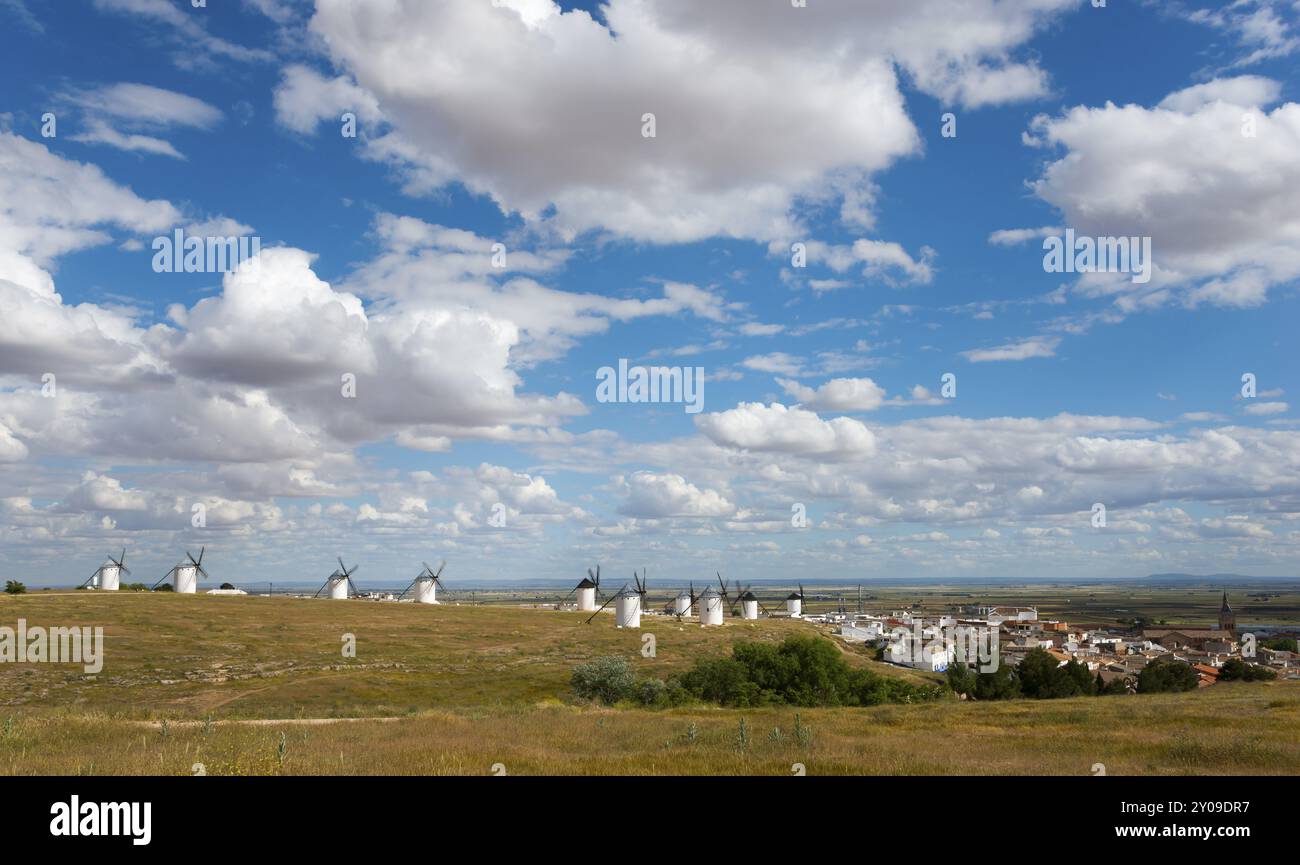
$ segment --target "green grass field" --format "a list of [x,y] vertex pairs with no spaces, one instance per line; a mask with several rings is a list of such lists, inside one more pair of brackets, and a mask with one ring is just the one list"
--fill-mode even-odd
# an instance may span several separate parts
[[[586,626],[583,615],[524,608],[410,605],[156,594],[43,593],[0,599],[0,624],[103,626],[105,633],[105,667],[92,679],[77,666],[0,665],[0,774],[193,774],[198,763],[207,774],[491,774],[494,765],[510,774],[789,774],[798,763],[810,774],[1088,774],[1101,762],[1109,774],[1300,773],[1300,683],[1225,684],[1183,695],[983,704],[957,702],[864,709],[799,710],[799,735],[794,709],[730,710],[699,708],[659,711],[574,705],[568,685],[572,666],[602,655],[624,654],[646,675],[666,676],[709,654],[725,654],[737,639],[779,640],[814,626],[784,619],[711,628],[648,617],[641,632],[617,631],[607,615]],[[845,649],[850,662],[920,682],[927,676],[874,663],[863,652]],[[656,636],[656,657],[642,657],[643,634]],[[357,658],[342,656],[344,634],[356,637]]]

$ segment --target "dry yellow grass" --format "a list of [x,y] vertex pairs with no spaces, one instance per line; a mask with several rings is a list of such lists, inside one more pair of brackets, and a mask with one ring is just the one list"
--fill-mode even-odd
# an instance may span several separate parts
[[[586,627],[576,614],[504,608],[402,606],[281,599],[76,595],[0,598],[0,623],[104,625],[108,649],[104,671],[92,682],[77,668],[42,665],[0,668],[0,774],[192,774],[199,763],[208,774],[490,774],[495,763],[511,774],[789,774],[798,762],[811,774],[1086,774],[1099,762],[1112,774],[1300,774],[1300,683],[1223,684],[1191,694],[990,704],[944,703],[864,709],[798,710],[809,736],[795,736],[795,709],[649,711],[569,706],[568,676],[573,665],[607,653],[634,657],[642,673],[664,676],[706,653],[725,653],[736,638],[777,639],[809,625],[775,620],[708,630],[670,620],[645,620],[657,640],[657,658],[641,658],[641,632],[618,632],[605,617]],[[343,659],[339,649],[345,631],[357,637],[358,659]],[[362,719],[321,724],[321,718]],[[872,663],[852,652],[853,663]]]

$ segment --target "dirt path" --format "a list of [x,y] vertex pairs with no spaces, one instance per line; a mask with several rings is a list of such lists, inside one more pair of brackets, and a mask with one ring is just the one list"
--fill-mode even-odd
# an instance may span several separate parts
[[[417,716],[398,717],[385,716],[381,717],[333,718],[254,719],[215,720],[211,722],[213,726],[321,726],[339,724],[369,722],[380,722],[384,723],[409,720]],[[167,721],[169,727],[187,728],[202,727],[206,721],[184,720],[184,721]],[[161,729],[163,721],[129,721],[130,725],[154,729]]]

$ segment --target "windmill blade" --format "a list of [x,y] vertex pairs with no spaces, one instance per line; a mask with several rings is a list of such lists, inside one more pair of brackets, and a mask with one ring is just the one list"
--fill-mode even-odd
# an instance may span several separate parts
[[610,597],[602,606],[598,608],[584,624],[588,624],[616,598],[626,590],[627,586],[625,583],[623,587],[618,594]]
[[318,598],[323,591],[330,585],[338,575],[337,571],[330,575],[330,576],[313,597]]
[[83,588],[89,585],[99,576],[102,571],[102,566],[98,567],[86,581],[81,584],[82,589]]
[[339,555],[337,559],[338,563],[339,561],[340,569],[339,573],[346,575],[348,572],[347,568],[342,559]]
[[160,585],[173,576],[178,569],[174,567],[151,587],[151,591],[156,590],[159,585]]
[[440,563],[438,571],[434,575],[435,579],[439,578],[445,568],[446,564],[445,560]]
[[197,574],[201,575],[203,579],[210,579],[210,577],[206,571],[200,565],[196,565]]
[[399,600],[404,597],[416,584],[421,579],[422,575],[418,577],[409,584],[397,597],[398,601]]
[[[450,591],[446,589],[439,576],[435,575],[433,579],[434,584],[446,595],[453,597],[455,597]],[[438,572],[441,573],[441,567]]]
[[350,576],[345,576],[348,585],[353,597],[357,596],[360,594],[352,580]]

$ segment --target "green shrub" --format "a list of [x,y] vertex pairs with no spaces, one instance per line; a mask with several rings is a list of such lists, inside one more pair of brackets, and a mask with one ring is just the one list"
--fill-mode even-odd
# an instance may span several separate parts
[[10,580],[6,582],[5,593],[12,595],[17,595],[26,593],[28,588],[22,583],[15,580]]
[[697,699],[730,707],[744,707],[768,705],[823,706],[865,706],[936,699],[946,693],[946,688],[938,685],[920,687],[850,666],[836,647],[826,639],[810,635],[792,635],[779,644],[741,641],[735,644],[731,658],[702,659],[679,679],[682,687]]
[[1276,679],[1276,673],[1268,668],[1249,664],[1238,658],[1231,658],[1222,665],[1219,672],[1218,681],[1264,681]]
[[636,679],[626,659],[616,656],[606,656],[575,668],[572,673],[571,682],[575,692],[581,698],[599,701],[609,705],[632,697]]
[[1138,692],[1142,694],[1172,692],[1181,692],[1193,690],[1198,687],[1199,680],[1195,671],[1186,663],[1170,658],[1160,657],[1151,662],[1138,674]]

